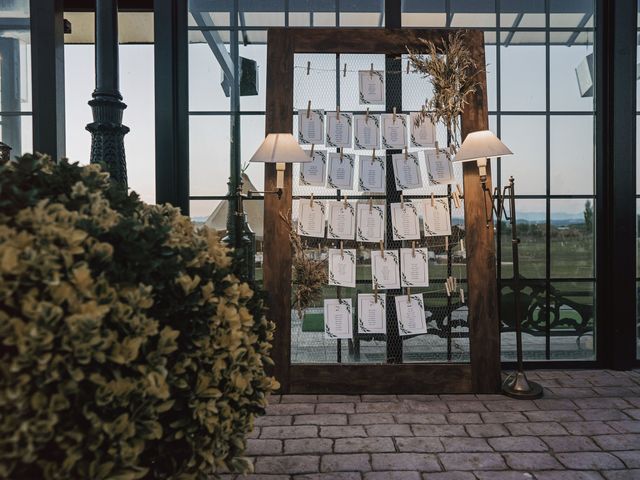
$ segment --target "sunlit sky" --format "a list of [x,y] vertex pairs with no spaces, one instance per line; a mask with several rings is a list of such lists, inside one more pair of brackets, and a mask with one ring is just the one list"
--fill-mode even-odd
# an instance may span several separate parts
[[[120,50],[120,72],[121,92],[128,107],[124,113],[124,123],[132,130],[125,138],[129,184],[147,202],[155,201],[155,147],[154,132],[153,45],[121,45]],[[551,116],[551,194],[593,195],[593,117],[589,115],[555,116]],[[225,195],[229,172],[230,130],[228,116],[197,116],[190,117],[190,174],[192,195]],[[502,176],[515,175],[519,194],[542,194],[546,193],[545,141],[545,115],[504,115],[501,119],[501,137],[516,155],[502,160]],[[92,119],[88,102],[94,87],[93,45],[66,45],[65,51],[66,117],[66,148],[69,159],[85,163],[89,160],[90,136],[85,127]],[[545,46],[517,46],[501,47],[501,112],[545,112]],[[574,69],[593,48],[585,45],[569,47],[552,46],[550,50],[550,111],[592,111],[592,98],[580,98]],[[229,103],[220,86],[220,70],[207,44],[191,44],[189,72],[190,111],[227,111]],[[324,70],[327,65],[335,65],[334,56],[314,57],[311,78],[302,78],[308,57],[296,57],[295,106],[303,109],[312,97],[316,107],[334,111],[335,96],[328,95],[322,88],[330,80],[335,87],[335,74]],[[357,68],[367,69],[370,61],[382,64],[383,58],[343,56],[350,72],[342,85],[341,111],[359,110],[355,81]],[[240,47],[240,55],[259,61],[259,96],[241,98],[242,111],[259,111],[265,108],[266,45]],[[242,118],[241,156],[244,164],[259,145],[264,135],[264,115],[247,115]],[[420,101],[426,94],[427,84],[416,77],[405,79],[403,100],[406,111],[419,109]],[[487,67],[490,110],[496,110],[496,47],[487,46]],[[584,200],[556,200],[552,202],[553,214],[578,213],[583,210]],[[191,202],[191,214],[195,217],[207,216],[218,203],[213,201]],[[520,200],[517,207],[522,212],[544,212],[544,200]],[[263,167],[253,165],[247,171],[257,188],[263,185]],[[495,118],[490,118],[491,129],[496,131]]]

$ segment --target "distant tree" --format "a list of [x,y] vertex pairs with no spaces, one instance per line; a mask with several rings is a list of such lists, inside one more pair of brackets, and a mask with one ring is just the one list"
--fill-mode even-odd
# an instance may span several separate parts
[[590,200],[585,201],[585,208],[583,214],[584,219],[585,223],[585,230],[588,232],[592,232],[593,224],[593,212],[592,205]]

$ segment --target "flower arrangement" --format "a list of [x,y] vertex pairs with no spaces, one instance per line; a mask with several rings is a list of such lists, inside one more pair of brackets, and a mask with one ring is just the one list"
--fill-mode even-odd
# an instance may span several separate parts
[[0,478],[90,479],[203,479],[224,470],[248,471],[251,463],[241,456],[255,417],[264,411],[268,395],[278,384],[265,373],[274,324],[267,320],[261,295],[234,275],[232,256],[213,230],[197,229],[172,206],[149,206],[111,182],[98,165],[80,166],[63,161],[55,165],[46,157],[27,155],[0,168]]

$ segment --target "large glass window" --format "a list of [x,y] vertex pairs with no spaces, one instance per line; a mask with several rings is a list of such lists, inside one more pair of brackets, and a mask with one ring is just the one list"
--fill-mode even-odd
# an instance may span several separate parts
[[[502,188],[513,174],[516,184],[521,273],[524,278],[525,358],[537,360],[568,359],[594,359],[595,345],[594,179],[595,147],[594,61],[594,9],[592,0],[537,0],[432,1],[402,0],[400,9],[403,27],[468,27],[485,29],[488,99],[491,127],[515,153],[496,162],[493,183]],[[329,1],[298,0],[263,2],[239,2],[239,12],[232,12],[232,2],[191,0],[189,4],[189,77],[191,206],[194,219],[222,223],[231,161],[239,161],[243,165],[264,136],[266,53],[266,29],[270,26],[348,26],[371,27],[384,25],[384,2],[375,0]],[[510,227],[503,221],[497,225],[497,249],[500,280],[503,360],[515,358],[513,303],[513,270]],[[403,103],[413,106],[413,98],[424,97],[421,84],[403,83]],[[262,188],[263,167],[251,165],[244,172],[244,182]],[[328,82],[335,82],[333,56],[327,66]],[[250,218],[248,223],[257,232],[261,232],[261,218]],[[232,82],[234,64],[238,62],[244,70],[238,79]],[[314,55],[314,74],[320,75],[322,58]],[[343,110],[355,109],[347,97],[340,103]],[[244,84],[248,72],[257,77],[257,83]],[[233,89],[239,89],[239,103],[233,103]],[[355,56],[347,61],[352,68],[359,61]],[[236,138],[238,143],[229,149],[225,146]],[[305,99],[320,92],[304,92]],[[350,89],[346,79],[340,90]],[[298,93],[305,86],[295,83]]]

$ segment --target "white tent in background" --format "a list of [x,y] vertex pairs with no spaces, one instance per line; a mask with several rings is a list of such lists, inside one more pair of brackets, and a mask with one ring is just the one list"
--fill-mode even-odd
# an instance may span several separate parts
[[[243,204],[244,210],[247,215],[247,221],[250,227],[255,234],[257,241],[262,241],[263,237],[263,222],[264,202],[262,199],[256,200],[250,200],[244,199]],[[220,203],[209,216],[205,222],[206,226],[221,232],[226,232],[228,211],[228,201],[225,200]],[[257,190],[245,173],[242,176],[243,186],[242,190],[245,195],[250,190],[255,191]]]

